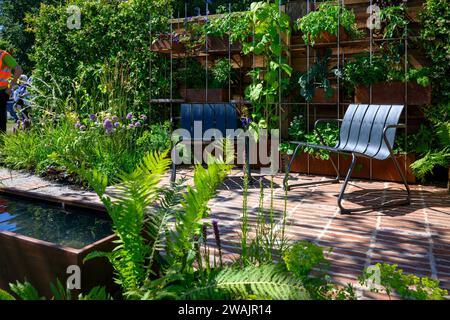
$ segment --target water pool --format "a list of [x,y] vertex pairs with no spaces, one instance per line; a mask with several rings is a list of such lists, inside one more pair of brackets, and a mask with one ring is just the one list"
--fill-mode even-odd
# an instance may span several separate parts
[[111,228],[112,224],[106,215],[94,214],[87,213],[81,209],[73,210],[65,210],[60,206],[18,198],[8,196],[0,195],[0,231],[7,231],[40,240],[77,249],[80,249],[112,234]]

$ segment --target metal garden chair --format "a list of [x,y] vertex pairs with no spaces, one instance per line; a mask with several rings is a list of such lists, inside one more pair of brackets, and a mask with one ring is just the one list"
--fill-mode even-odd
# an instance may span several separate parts
[[[359,105],[355,104],[349,106],[345,114],[343,119],[321,119],[316,121],[314,129],[317,133],[322,144],[324,144],[322,137],[317,129],[318,123],[337,121],[340,125],[340,134],[338,144],[334,147],[330,147],[323,145],[315,145],[304,142],[292,141],[291,143],[297,145],[290,161],[284,181],[284,188],[287,190],[294,186],[305,186],[326,183],[339,183],[340,179],[340,175],[337,167],[334,161],[330,158],[337,175],[335,179],[317,182],[303,183],[289,186],[288,181],[292,164],[297,154],[301,147],[305,147],[320,149],[336,153],[352,155],[352,161],[350,165],[338,198],[338,205],[342,214],[347,214],[352,212],[401,205],[410,205],[410,190],[405,175],[395,157],[392,149],[395,139],[396,129],[401,128],[405,128],[405,124],[398,124],[404,106],[400,105]],[[357,157],[363,157],[380,160],[391,158],[402,179],[407,195],[406,199],[391,202],[369,207],[350,209],[344,208],[342,204],[346,188],[353,172],[356,163]]]
[[[181,136],[175,146],[185,140],[189,139],[192,144],[199,143],[209,143],[215,140],[213,137],[209,138],[204,136],[205,132],[211,129],[218,131],[223,138],[227,137],[227,130],[231,130],[235,131],[238,127],[239,119],[235,104],[227,103],[200,103],[196,104],[181,104],[181,115],[180,120],[182,129],[186,130],[186,136]],[[201,122],[202,126],[202,132],[195,132],[194,127],[195,122]],[[175,181],[176,177],[176,166],[174,162],[172,169],[171,181]],[[245,140],[246,156],[246,161],[248,161],[248,139]],[[234,139],[237,137],[231,137]]]

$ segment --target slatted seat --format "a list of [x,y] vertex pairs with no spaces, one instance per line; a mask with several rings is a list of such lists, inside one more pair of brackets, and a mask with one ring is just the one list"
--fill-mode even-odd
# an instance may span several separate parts
[[[315,124],[315,129],[322,143],[324,143],[319,131],[317,129],[317,125],[322,122],[327,122],[336,121],[340,123],[340,129],[339,140],[335,147],[330,147],[322,145],[316,145],[298,141],[292,141],[291,143],[297,145],[288,167],[286,177],[284,181],[284,186],[287,190],[291,188],[288,183],[288,179],[292,164],[300,148],[305,146],[337,153],[352,155],[352,161],[347,174],[338,199],[338,204],[342,213],[346,213],[395,205],[405,205],[410,204],[410,190],[405,175],[401,169],[393,153],[392,148],[394,144],[397,129],[406,127],[398,122],[405,106],[400,105],[370,105],[354,104],[349,106],[342,120],[338,119],[318,120]],[[404,183],[407,193],[407,199],[368,208],[352,209],[345,209],[342,205],[345,190],[352,173],[355,166],[357,157],[365,157],[378,160],[384,160],[391,158]],[[327,182],[339,182],[340,178],[338,169],[332,158],[330,158],[337,175],[335,179],[324,181]],[[294,186],[301,186],[310,185],[316,183],[302,183]]]

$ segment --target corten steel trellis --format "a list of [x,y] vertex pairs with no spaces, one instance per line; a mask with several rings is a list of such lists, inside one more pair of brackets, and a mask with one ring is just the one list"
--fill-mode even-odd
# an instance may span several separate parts
[[[289,126],[289,120],[293,115],[300,114],[306,115],[306,125],[307,133],[310,133],[312,126],[317,119],[320,108],[329,108],[334,106],[335,119],[341,118],[350,103],[342,100],[342,86],[340,77],[336,77],[336,97],[335,101],[323,103],[293,101],[280,91],[279,100],[275,106],[280,119],[279,124],[283,139],[287,140],[285,127]],[[381,41],[387,42],[396,41],[400,39],[381,39],[375,38],[373,29],[365,28],[368,36],[360,40],[342,40],[340,30],[337,35],[337,40],[334,46],[329,46],[335,53],[332,57],[332,62],[336,68],[342,68],[348,59],[345,48],[355,46],[364,46],[370,53],[371,60],[375,51],[374,46]],[[184,101],[174,98],[175,88],[173,78],[174,59],[183,59],[187,63],[188,54],[170,52],[167,56],[169,68],[167,76],[170,82],[168,96],[161,98],[150,97],[149,108],[169,108],[171,119],[177,119],[179,114],[178,107]],[[309,13],[316,8],[321,1],[311,0],[287,0],[280,3],[279,10],[295,16],[297,18]],[[302,65],[308,70],[317,57],[317,49],[305,44],[292,44],[289,40],[290,58],[300,52],[304,54]],[[184,12],[174,12],[167,30],[171,36],[170,43],[174,45],[173,32],[174,24],[179,29],[197,19],[188,13],[192,10],[186,1]],[[206,77],[205,86],[205,97],[208,102],[208,63],[212,57],[209,52],[208,35],[205,40],[205,49],[203,53],[203,59],[205,59],[205,67],[203,71]],[[402,115],[404,119],[406,135],[408,131],[408,83],[405,81],[404,88],[404,110]],[[207,23],[210,17],[209,10],[209,1],[205,1],[204,7],[196,10]],[[408,70],[408,37],[404,35],[404,71],[406,76]],[[234,103],[232,93],[231,75],[229,75],[228,88],[228,102]],[[225,55],[232,64],[232,43],[228,40],[228,50]],[[360,4],[369,8],[375,4],[374,0],[360,1]],[[337,5],[341,8],[348,7],[345,0],[337,0]],[[236,0],[228,2],[227,11],[232,13],[232,4],[240,2]],[[309,175],[312,158],[307,156],[307,172]],[[369,179],[373,179],[373,163],[370,159],[370,170]],[[372,104],[373,89],[371,84],[369,88],[370,104]],[[337,156],[337,169],[341,170],[341,159]],[[154,32],[150,29],[150,37],[154,39]],[[404,150],[407,150],[406,136],[405,134]],[[407,171],[407,161],[404,161],[404,170]],[[253,55],[251,59],[255,62],[257,58]],[[407,0],[402,2],[407,6]],[[150,70],[152,67],[152,62],[150,62]],[[190,79],[184,79],[188,83]],[[291,79],[292,82],[298,79]],[[279,75],[281,79],[281,70]]]

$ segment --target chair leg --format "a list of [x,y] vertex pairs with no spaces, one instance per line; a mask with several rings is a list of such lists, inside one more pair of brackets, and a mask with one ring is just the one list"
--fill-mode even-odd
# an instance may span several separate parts
[[289,191],[290,190],[288,182],[290,171],[291,173],[291,168],[294,161],[297,155],[300,145],[297,145],[297,146],[295,149],[286,171],[283,183],[283,186],[285,191]]
[[395,166],[401,177],[407,193],[407,199],[374,206],[352,209],[347,209],[342,206],[342,201],[344,197],[346,188],[347,186],[356,163],[356,157],[353,153],[352,158],[352,162],[350,166],[345,180],[340,192],[338,199],[338,205],[340,209],[341,214],[349,214],[353,212],[372,210],[384,208],[392,207],[396,206],[409,205],[411,201],[410,194],[410,189],[405,176],[393,154],[391,152],[391,158],[393,161]]
[[342,205],[342,201],[344,197],[345,191],[347,187],[349,181],[353,172],[354,168],[355,167],[357,158],[356,158],[355,154],[352,154],[352,161],[350,165],[344,182],[341,188],[338,199],[338,205],[340,209],[341,214],[347,214],[351,212],[351,210],[347,209],[345,209]]
[[172,163],[171,176],[170,181],[171,183],[175,183],[176,179],[176,167],[175,163]]
[[406,205],[410,205],[411,203],[411,193],[405,174],[401,169],[399,164],[397,160],[391,151],[391,156],[390,156],[396,168],[402,179],[403,184],[404,184],[407,195],[407,197],[405,201],[399,201],[398,204]]
[[286,191],[290,191],[290,187],[299,186],[299,187],[304,186],[308,186],[321,184],[332,183],[339,183],[340,181],[340,175],[336,165],[332,159],[330,157],[330,161],[332,162],[333,167],[336,172],[336,177],[337,178],[320,181],[312,182],[301,183],[289,186],[288,181],[291,170],[292,165],[295,159],[299,149],[302,146],[298,144],[289,163],[288,169],[287,169],[283,183],[283,186]]
[[250,182],[251,180],[251,176],[250,157],[250,138],[247,136],[245,136],[245,159],[245,163],[244,167],[246,171],[247,176]]
[[180,144],[182,142],[182,138],[180,138],[179,141],[174,144],[172,148],[171,153],[172,164],[170,181],[172,184],[176,182],[176,163],[177,151],[176,149],[179,143]]

